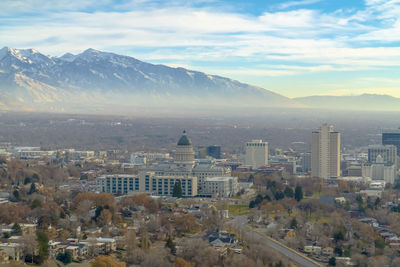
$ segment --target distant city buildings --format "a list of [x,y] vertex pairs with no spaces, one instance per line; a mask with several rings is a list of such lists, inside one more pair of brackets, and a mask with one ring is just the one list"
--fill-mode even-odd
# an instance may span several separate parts
[[312,177],[317,177],[325,179],[336,178],[340,176],[341,150],[340,152],[341,142],[340,133],[334,131],[334,127],[327,124],[325,124],[320,127],[319,131],[312,132],[312,144],[311,161],[311,165]]
[[264,142],[261,140],[252,140],[251,142],[247,142],[246,145],[245,160],[245,164],[246,166],[250,166],[254,169],[257,169],[263,166],[269,165],[268,164],[268,142]]
[[[231,169],[229,168],[215,165],[212,160],[195,160],[194,156],[194,152],[191,141],[185,131],[178,141],[174,155],[174,161],[171,163],[159,163],[148,166],[142,166],[139,170],[138,175],[107,175],[97,178],[96,183],[98,191],[116,194],[125,194],[141,192],[159,196],[172,196],[175,183],[180,182],[183,197],[193,197],[199,195],[230,196],[236,194],[238,186],[237,178],[230,177]],[[214,178],[219,177],[215,181],[207,180],[209,178]]]
[[389,184],[390,182],[392,185],[397,177],[397,147],[393,145],[379,145],[368,148],[368,162],[362,166],[362,174],[364,177],[368,177],[374,180],[382,180]]
[[400,129],[396,129],[398,130],[388,130],[383,132],[382,135],[382,144],[385,145],[392,145],[396,146],[397,150],[397,155],[400,156]]
[[216,159],[221,159],[221,146],[213,145],[212,146],[208,146],[207,149],[207,155]]

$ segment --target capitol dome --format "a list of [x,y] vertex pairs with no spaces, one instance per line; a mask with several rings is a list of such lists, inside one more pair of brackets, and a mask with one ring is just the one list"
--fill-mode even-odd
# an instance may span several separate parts
[[182,166],[187,167],[192,166],[193,168],[194,162],[194,152],[191,141],[187,136],[185,131],[183,131],[183,135],[180,138],[177,144],[175,155],[174,159],[176,164]]

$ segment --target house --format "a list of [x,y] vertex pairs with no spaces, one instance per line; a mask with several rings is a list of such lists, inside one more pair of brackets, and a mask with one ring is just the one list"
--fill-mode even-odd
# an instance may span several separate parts
[[223,247],[232,246],[237,243],[236,235],[226,232],[222,232],[216,231],[218,232],[211,232],[206,234],[203,238],[209,242],[213,247]]
[[304,246],[304,251],[305,253],[314,254],[320,254],[322,249],[321,247],[317,246]]
[[400,250],[400,243],[390,243],[389,246],[391,249],[396,250]]
[[391,237],[386,239],[385,242],[389,244],[392,243],[400,244],[400,238],[397,236],[395,235]]
[[334,249],[331,247],[326,247],[322,249],[322,255],[329,257],[333,255]]
[[0,243],[0,250],[10,259],[17,261],[21,259],[22,259],[23,253],[23,248],[20,244],[14,243]]

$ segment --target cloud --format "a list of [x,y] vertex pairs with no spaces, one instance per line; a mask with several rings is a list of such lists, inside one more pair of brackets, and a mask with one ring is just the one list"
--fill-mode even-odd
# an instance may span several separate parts
[[279,9],[285,9],[300,6],[308,5],[317,3],[323,1],[321,0],[304,0],[300,1],[294,1],[283,3],[279,5],[278,6]]
[[204,0],[186,2],[182,1],[128,0],[115,2],[110,0],[55,1],[35,0],[2,0],[0,4],[0,22],[0,45],[21,48],[33,47],[47,54],[60,55],[66,52],[78,53],[89,47],[107,51],[131,55],[149,61],[196,68],[211,73],[225,74],[233,78],[238,76],[257,77],[275,77],[322,73],[346,73],[359,71],[392,69],[400,67],[400,48],[395,44],[400,38],[400,1],[388,0],[368,0],[357,9],[344,10],[340,8],[332,12],[304,7],[321,1],[314,0],[292,1],[281,3],[278,9],[258,13],[242,12],[225,6],[218,1]]

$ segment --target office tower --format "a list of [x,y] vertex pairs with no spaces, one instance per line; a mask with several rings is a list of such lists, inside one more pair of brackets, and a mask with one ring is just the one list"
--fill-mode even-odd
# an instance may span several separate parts
[[261,140],[252,140],[251,142],[247,142],[246,144],[245,165],[250,166],[255,169],[256,169],[263,166],[268,165],[268,143]]
[[307,152],[308,153],[303,153],[302,155],[301,162],[302,168],[302,172],[307,173],[311,171],[311,153]]
[[321,178],[326,179],[340,177],[340,157],[341,159],[340,148],[341,144],[340,133],[334,131],[334,127],[327,124],[325,124],[320,127],[319,131],[312,132],[312,142],[311,165],[312,176]]
[[398,129],[396,130],[384,131],[382,134],[382,144],[385,145],[392,145],[396,146],[397,150],[397,155],[400,156],[400,129]]
[[208,146],[207,149],[207,155],[212,157],[216,159],[221,159],[221,147],[219,146],[214,145],[212,146]]

